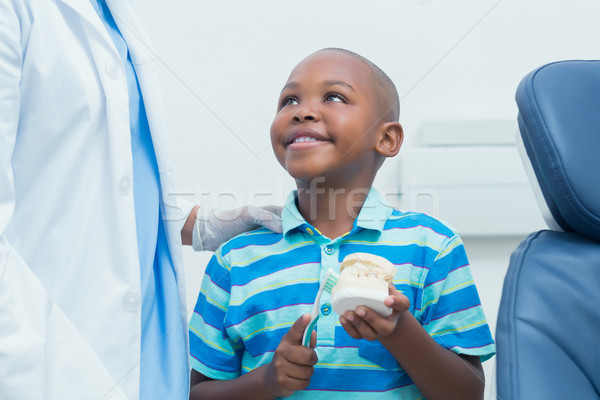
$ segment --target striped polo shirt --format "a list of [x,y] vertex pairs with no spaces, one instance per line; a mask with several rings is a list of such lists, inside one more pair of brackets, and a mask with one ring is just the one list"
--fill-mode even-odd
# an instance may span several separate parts
[[[410,299],[410,311],[437,343],[453,352],[481,357],[482,361],[495,354],[495,346],[480,303],[461,238],[449,226],[427,215],[395,210],[383,204],[377,191],[371,189],[351,231],[335,239],[327,238],[304,220],[297,209],[295,192],[290,195],[282,212],[283,233],[274,233],[264,228],[240,235],[221,246],[208,264],[196,306],[190,322],[191,365],[195,370],[212,379],[233,379],[269,362],[282,337],[302,314],[311,312],[320,281],[329,267],[339,273],[340,263],[346,255],[357,252],[371,253],[388,259],[398,269],[392,283]],[[379,342],[353,339],[344,330],[330,304],[330,295],[324,291],[320,304],[321,314],[316,327],[318,361],[308,389],[294,393],[290,399],[346,399],[351,392],[353,399],[413,399],[421,399],[422,395],[396,360]]]

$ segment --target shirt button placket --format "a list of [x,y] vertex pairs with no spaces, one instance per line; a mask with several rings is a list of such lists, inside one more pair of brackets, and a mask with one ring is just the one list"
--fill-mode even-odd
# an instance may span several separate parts
[[[321,298],[320,310],[321,312],[321,317],[318,322],[317,339],[319,344],[324,345],[333,345],[335,336],[335,322],[337,318],[336,314],[331,312],[331,298],[330,294],[324,291]],[[336,271],[338,262],[338,249],[332,242],[323,246],[322,247],[322,258],[321,262],[323,275],[330,268]]]

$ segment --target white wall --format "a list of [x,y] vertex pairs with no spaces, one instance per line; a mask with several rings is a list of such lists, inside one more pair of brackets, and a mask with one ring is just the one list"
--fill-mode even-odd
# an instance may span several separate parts
[[[188,193],[198,202],[226,207],[249,203],[262,204],[282,202],[293,183],[276,162],[271,150],[268,134],[278,93],[294,65],[311,52],[324,47],[344,47],[366,56],[387,72],[397,85],[401,99],[401,118],[406,134],[405,147],[417,144],[416,133],[423,122],[433,120],[515,120],[514,92],[521,78],[537,66],[560,59],[597,59],[600,51],[600,2],[593,0],[436,0],[316,1],[232,1],[147,0],[139,2],[160,63],[166,107],[172,132],[173,159],[182,193]],[[522,237],[470,237],[465,240],[488,319],[494,330],[502,282],[509,255]],[[201,274],[209,255],[193,254],[188,248],[185,254],[189,275],[190,307],[195,299]],[[398,183],[398,160],[391,160],[384,165],[376,184],[379,188],[396,188]],[[489,387],[487,398],[494,398],[493,362],[486,365]]]

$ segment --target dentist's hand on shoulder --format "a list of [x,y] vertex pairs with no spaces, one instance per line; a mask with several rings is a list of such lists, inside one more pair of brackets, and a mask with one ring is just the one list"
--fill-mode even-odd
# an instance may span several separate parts
[[222,210],[196,206],[192,210],[181,232],[182,244],[187,245],[192,245],[196,251],[214,251],[223,243],[241,233],[255,229],[261,226],[278,233],[282,232],[281,221],[282,206],[268,206],[260,207],[251,205],[234,209]]

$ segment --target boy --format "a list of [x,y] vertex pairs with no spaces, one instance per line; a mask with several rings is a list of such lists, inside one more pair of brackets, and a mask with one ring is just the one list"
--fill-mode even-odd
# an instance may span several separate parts
[[[396,211],[382,204],[376,191],[370,188],[377,172],[386,157],[394,157],[402,146],[403,132],[398,120],[398,95],[392,82],[378,67],[360,56],[342,49],[322,49],[303,60],[292,72],[281,93],[278,110],[271,128],[271,140],[277,159],[297,182],[298,191],[291,194],[283,210],[283,234],[261,229],[241,235],[222,246],[209,263],[190,327],[192,377],[191,399],[273,399],[279,397],[322,399],[423,399],[482,399],[485,382],[480,361],[494,355],[494,346],[469,269],[461,239],[449,227],[426,215]],[[368,252],[388,259],[398,269],[385,302],[394,312],[386,318],[363,306],[338,317],[331,309],[329,293],[321,296],[321,315],[311,338],[311,347],[302,347],[301,340],[322,277],[329,267],[339,272],[340,261],[349,253]]]

